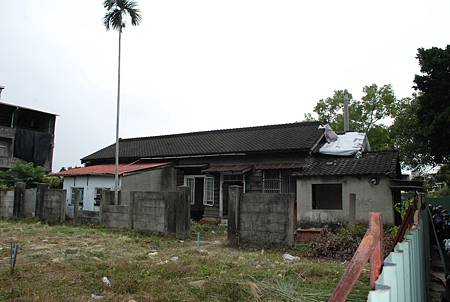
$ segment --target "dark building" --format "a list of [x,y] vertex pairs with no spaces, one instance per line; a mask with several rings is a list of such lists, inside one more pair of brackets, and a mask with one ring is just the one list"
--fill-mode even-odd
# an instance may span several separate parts
[[54,135],[56,115],[49,113],[2,102],[0,102],[0,169],[7,169],[13,166],[16,161],[32,162],[40,166],[44,167],[46,171],[51,171],[54,145]]

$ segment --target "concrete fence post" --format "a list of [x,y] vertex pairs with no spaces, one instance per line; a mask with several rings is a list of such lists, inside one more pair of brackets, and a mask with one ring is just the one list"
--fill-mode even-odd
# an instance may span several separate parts
[[189,236],[190,228],[190,188],[187,186],[180,186],[176,188],[179,194],[178,193],[178,198],[175,204],[175,214],[176,220],[175,218],[176,228],[176,237],[179,239],[184,239]]
[[65,221],[66,215],[66,196],[67,192],[64,190],[60,190],[61,194],[59,197],[61,198],[59,199],[60,205],[60,223],[62,223]]
[[229,186],[229,190],[228,213],[228,228],[227,226],[228,240],[230,245],[235,246],[239,244],[239,229],[240,203],[242,195],[243,190],[242,186],[233,185]]
[[15,184],[14,198],[13,217],[17,218],[25,216],[24,215],[24,203],[26,184],[23,182],[18,182],[16,183]]
[[78,188],[72,188],[72,194],[73,198],[71,198],[71,199],[73,203],[73,213],[74,221],[77,222],[78,218],[79,207],[80,197],[80,193],[79,195],[80,189]]
[[99,217],[100,221],[100,224],[104,224],[103,217],[104,206],[107,205],[111,204],[110,197],[111,196],[110,191],[109,189],[103,189],[101,194],[102,194],[100,205],[100,213]]
[[136,204],[137,204],[135,200],[136,198],[135,196],[136,192],[131,192],[130,195],[130,199],[128,209],[129,228],[132,230],[134,229],[134,222],[135,208]]
[[39,219],[43,219],[44,203],[44,197],[45,191],[49,189],[49,185],[48,184],[40,183],[38,185],[37,183],[36,198],[36,203],[35,216]]

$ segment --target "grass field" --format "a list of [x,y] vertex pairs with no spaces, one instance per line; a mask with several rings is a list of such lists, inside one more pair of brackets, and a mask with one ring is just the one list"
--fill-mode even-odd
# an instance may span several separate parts
[[[232,249],[226,246],[224,228],[194,225],[192,239],[181,241],[174,238],[109,229],[96,226],[55,225],[51,226],[34,221],[22,221],[0,220],[0,301],[188,301],[326,301],[343,272],[345,265],[340,262],[306,257],[305,248],[275,249],[263,250],[259,248]],[[368,293],[368,272],[364,273],[348,301],[365,301]],[[9,257],[11,241],[16,241],[20,246],[16,270],[10,273]],[[287,262],[281,257],[285,252],[302,257],[298,262]],[[198,249],[195,235],[197,231],[202,231],[202,244]],[[111,283],[110,287],[101,280],[105,276]]]

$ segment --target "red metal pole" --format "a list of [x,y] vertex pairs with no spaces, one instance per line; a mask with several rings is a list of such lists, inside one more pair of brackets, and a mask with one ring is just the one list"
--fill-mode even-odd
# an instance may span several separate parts
[[[340,281],[328,301],[331,302],[345,302],[347,298],[360,276],[364,267],[372,256],[376,248],[378,248],[380,252],[376,254],[376,256],[371,259],[372,269],[373,270],[380,272],[383,259],[382,244],[380,241],[381,237],[380,230],[382,229],[381,220],[381,213],[376,212],[371,214],[369,229],[363,238],[357,250],[349,264]],[[371,282],[372,280],[372,272],[371,274]]]

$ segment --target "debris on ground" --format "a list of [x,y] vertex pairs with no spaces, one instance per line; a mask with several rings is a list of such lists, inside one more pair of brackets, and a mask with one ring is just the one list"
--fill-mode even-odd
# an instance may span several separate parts
[[188,283],[190,286],[195,287],[203,287],[203,286],[206,282],[206,280],[198,280],[196,281],[192,281]]
[[108,286],[111,286],[111,282],[106,276],[102,278],[102,282]]
[[158,252],[154,251],[156,252],[152,252],[148,253],[148,256],[152,257],[158,255]]
[[104,296],[93,294],[91,294],[91,298],[95,300],[100,300],[104,298]]
[[283,259],[287,261],[290,261],[291,262],[300,260],[300,257],[291,255],[287,253],[283,254]]
[[170,258],[170,261],[175,262],[177,262],[179,258],[180,257],[174,256]]

